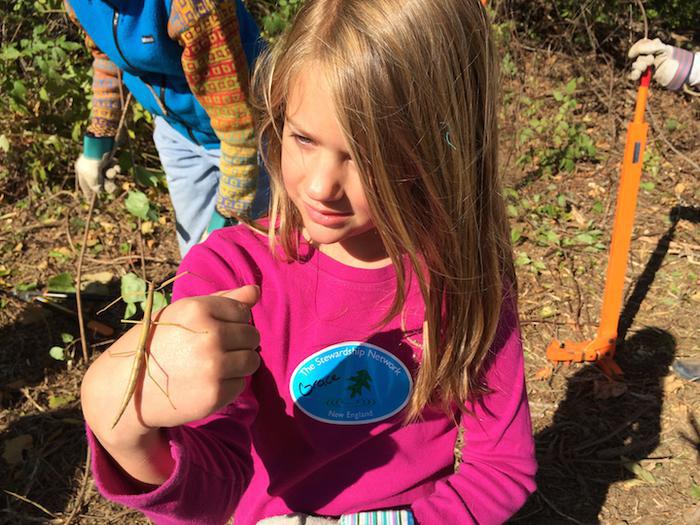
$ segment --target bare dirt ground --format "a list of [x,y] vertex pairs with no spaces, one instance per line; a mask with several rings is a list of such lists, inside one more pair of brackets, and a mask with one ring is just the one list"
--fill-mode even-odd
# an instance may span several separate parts
[[[545,349],[552,338],[591,339],[597,327],[626,123],[631,119],[636,89],[617,68],[600,65],[593,56],[574,59],[565,55],[513,45],[514,73],[504,79],[503,170],[513,223],[520,289],[520,305],[531,409],[539,463],[538,490],[513,523],[700,524],[700,384],[680,380],[668,370],[674,358],[700,358],[699,316],[700,306],[700,98],[653,89],[649,102],[649,149],[637,211],[620,326],[619,363],[625,373],[624,382],[610,383],[595,367],[580,365],[558,368],[550,378],[540,379],[538,372],[546,366]],[[60,334],[79,335],[74,319],[2,294],[0,298],[0,478],[0,523],[123,524],[148,523],[138,514],[109,503],[99,496],[87,471],[83,424],[78,400],[80,379],[85,369],[78,344],[68,349],[69,361],[57,361],[48,356],[51,346],[65,346]],[[21,153],[2,159],[13,166],[12,178],[3,181],[0,209],[0,284],[4,290],[33,282],[41,289],[49,278],[65,271],[74,273],[88,207],[72,191],[67,158],[63,191],[29,195],[25,186]],[[141,233],[123,207],[124,191],[109,203],[100,206],[92,220],[83,272],[117,278],[128,270],[141,274],[141,255],[148,279],[161,280],[175,272],[178,259],[172,219],[164,192],[148,191],[166,219]],[[527,108],[539,103],[545,120],[554,121],[560,103],[551,94],[575,77],[582,77],[573,94],[578,102],[571,118],[584,124],[597,149],[596,159],[577,162],[571,173],[543,174],[534,169],[535,163],[516,165],[526,146],[518,141],[519,132],[530,125]],[[101,352],[108,341],[91,337],[91,355]],[[104,319],[116,325],[120,312],[114,310]],[[88,300],[90,313],[98,306]]]

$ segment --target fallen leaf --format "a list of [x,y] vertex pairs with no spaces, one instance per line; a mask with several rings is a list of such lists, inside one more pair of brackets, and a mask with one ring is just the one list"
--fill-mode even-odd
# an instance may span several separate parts
[[65,257],[68,258],[72,256],[72,253],[70,249],[64,246],[60,246],[52,249],[52,252]]
[[141,233],[145,235],[145,234],[149,234],[153,232],[154,230],[153,223],[150,221],[145,221],[141,223]]
[[655,484],[657,480],[652,473],[643,468],[639,462],[631,462],[623,462],[623,466],[632,473],[639,479],[650,484]]
[[536,380],[547,380],[552,376],[553,372],[553,367],[551,366],[545,366],[536,372],[534,376]]
[[49,408],[53,409],[57,409],[65,406],[69,404],[75,400],[75,396],[69,394],[64,396],[58,395],[50,395],[48,398],[48,402]]
[[572,206],[570,211],[571,215],[571,216],[577,224],[581,226],[585,226],[587,225],[587,221],[581,212],[574,206]]
[[24,453],[33,447],[33,437],[28,434],[22,434],[6,441],[3,454],[3,458],[9,465],[17,465],[25,460]]
[[551,306],[547,305],[544,305],[540,310],[539,314],[542,319],[545,319],[553,316],[556,314],[556,310]]
[[82,275],[81,280],[84,286],[86,283],[95,282],[103,284],[107,284],[111,282],[115,277],[114,273],[107,271],[92,273]]

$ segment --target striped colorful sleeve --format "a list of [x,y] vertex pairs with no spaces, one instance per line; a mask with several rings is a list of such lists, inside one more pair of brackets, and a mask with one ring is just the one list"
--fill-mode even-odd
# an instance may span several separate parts
[[187,81],[194,95],[210,116],[212,127],[221,141],[221,175],[217,199],[217,210],[225,217],[248,216],[255,193],[258,173],[257,154],[251,109],[248,103],[248,67],[240,40],[235,1],[193,0],[173,0],[168,28],[169,36],[183,45],[182,64]]
[[[120,81],[118,68],[104,53],[100,51],[91,38],[86,33],[85,42],[93,58],[92,106],[87,134],[96,137],[115,137],[121,113]],[[64,0],[67,15],[77,26],[81,27],[68,0]]]
[[411,511],[406,509],[388,509],[386,510],[377,510],[361,512],[342,516],[338,522],[338,525],[417,525]]

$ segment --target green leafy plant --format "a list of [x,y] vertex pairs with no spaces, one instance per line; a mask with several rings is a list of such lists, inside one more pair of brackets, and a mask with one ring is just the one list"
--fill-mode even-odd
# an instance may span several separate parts
[[[511,0],[508,4],[508,14],[515,18],[519,31],[531,38],[573,48],[590,50],[592,46],[598,51],[613,51],[620,52],[622,48],[627,49],[630,43],[630,31],[637,33],[640,38],[643,34],[643,17],[639,4],[633,1],[605,0],[590,0],[583,2],[576,0],[553,0],[549,1]],[[647,20],[651,29],[658,34],[659,30],[692,33],[698,34],[698,26],[697,22],[700,18],[700,3],[695,0],[645,0],[643,4]]]
[[61,346],[56,345],[51,347],[48,354],[54,359],[60,361],[68,361],[72,359],[72,352],[75,346],[80,341],[74,338],[74,336],[68,333],[61,333],[61,338],[63,345]]
[[75,292],[74,280],[73,276],[69,272],[64,272],[48,279],[47,286],[48,290],[54,292]]
[[579,104],[574,95],[579,79],[572,79],[562,89],[553,91],[553,99],[559,105],[553,118],[543,114],[543,101],[526,98],[522,101],[529,106],[524,113],[528,119],[527,125],[520,131],[518,140],[526,149],[515,162],[520,166],[531,169],[538,175],[551,175],[561,171],[572,172],[578,161],[595,159],[597,151],[593,141],[587,133],[585,124],[577,121],[576,110]]
[[144,220],[156,221],[158,218],[158,213],[154,205],[150,201],[145,193],[137,190],[129,192],[125,201],[126,210],[133,215]]
[[[121,298],[126,304],[126,309],[124,315],[124,319],[129,319],[137,313],[139,304],[143,310],[143,304],[146,300],[147,283],[135,274],[130,272],[125,275],[121,278]],[[162,292],[155,292],[154,297],[153,312],[160,310],[168,304],[168,300]]]
[[28,189],[37,196],[48,189],[57,191],[61,186],[59,176],[66,174],[70,168],[70,159],[75,158],[80,145],[77,139],[88,116],[87,100],[90,89],[90,58],[77,31],[63,14],[63,0],[18,0],[7,3],[3,11],[3,29],[0,44],[0,110],[4,118],[0,125],[0,148],[5,154],[0,171],[1,186],[0,192],[9,195],[24,195]]
[[262,21],[262,30],[264,35],[268,40],[273,41],[280,36],[293,19],[295,14],[303,4],[303,0],[279,0],[276,2],[266,2],[262,1],[257,3],[257,8],[263,11]]

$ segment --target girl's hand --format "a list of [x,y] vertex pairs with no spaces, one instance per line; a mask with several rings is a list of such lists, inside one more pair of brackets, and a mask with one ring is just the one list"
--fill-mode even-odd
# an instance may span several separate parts
[[135,351],[142,327],[138,325],[127,332],[91,365],[84,378],[82,388],[82,403],[86,421],[99,440],[117,460],[115,451],[131,451],[151,442],[161,427],[173,427],[204,418],[235,400],[245,387],[245,378],[256,371],[260,363],[258,351],[259,335],[257,329],[250,324],[250,309],[259,299],[259,287],[245,286],[238,289],[206,296],[186,298],[172,304],[153,317],[158,324],[152,328],[152,336],[148,344],[149,351],[148,366],[150,373],[168,395],[162,391],[144,369],[133,397],[115,428],[110,428],[126,389],[133,358],[127,355]]

